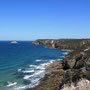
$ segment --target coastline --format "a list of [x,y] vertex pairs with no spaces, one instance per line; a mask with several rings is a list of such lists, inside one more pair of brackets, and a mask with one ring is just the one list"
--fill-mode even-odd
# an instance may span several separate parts
[[[63,69],[63,64],[62,63],[63,63],[63,59],[65,58],[65,56],[74,50],[70,50],[70,49],[60,49],[60,48],[55,48],[55,47],[48,46],[49,48],[58,49],[58,50],[63,50],[63,51],[66,51],[66,53],[64,54],[63,59],[60,59],[60,60],[55,60],[52,63],[49,63],[49,65],[46,66],[45,69],[46,72],[45,72],[45,76],[39,82],[37,86],[35,86],[34,88],[31,88],[31,90],[42,90],[43,89],[43,85],[42,84],[44,84],[44,83],[49,81],[49,82],[52,82],[52,80],[49,80],[54,76],[56,75],[56,77],[55,78],[56,80],[55,81],[53,80],[56,83],[57,80],[58,86],[55,87],[55,84],[54,85],[55,88],[53,89],[53,88],[50,88],[50,90],[54,90],[56,88],[56,90],[57,90],[60,84],[59,82],[61,81],[62,83],[63,79],[61,79],[62,78],[63,78],[62,75],[64,75],[65,74],[65,70]],[[43,44],[36,44],[36,45],[43,45]],[[60,74],[60,79],[58,78]],[[26,90],[29,90],[29,89],[26,89]],[[47,46],[47,44],[45,44]],[[46,88],[45,90],[47,90]],[[53,86],[53,85],[51,87]],[[32,43],[33,44],[33,43]],[[68,52],[67,51],[68,51]],[[56,74],[57,74],[57,75]],[[54,78],[53,78],[54,79]],[[46,85],[47,86],[47,85]]]
[[[52,79],[53,76],[53,80],[54,82],[53,84],[51,87],[54,85],[55,88],[59,89],[57,87],[59,87],[59,85],[60,84],[59,81],[62,81],[63,79],[61,79],[62,75],[66,72],[63,70],[63,64],[62,63],[63,63],[63,60],[65,57],[68,54],[67,51],[69,51],[70,52],[71,50],[66,50],[64,49],[64,50],[62,49],[61,50],[66,51],[66,53],[64,54],[63,59],[61,59],[59,60],[57,59],[57,60],[52,60],[48,65],[45,66],[45,74],[43,78],[42,77],[37,86],[35,86],[34,88],[31,88],[31,90],[42,90],[43,89],[43,84],[45,84],[47,82],[51,83],[52,81],[51,79]],[[56,87],[55,87],[56,80],[58,84],[58,86],[56,85]],[[50,90],[53,90],[53,88],[50,89]],[[26,89],[26,90],[29,90],[29,89]],[[54,77],[56,75],[56,77]],[[61,78],[59,79],[59,77]],[[46,88],[45,90],[47,90]],[[60,50],[60,49],[59,49]],[[44,85],[45,86],[45,85]],[[46,85],[47,86],[47,85]]]
[[[44,84],[47,82],[47,84],[51,83],[52,81],[51,79],[53,79],[53,84],[56,83],[57,80],[57,82],[59,87],[59,83],[58,83],[60,81],[60,79],[58,79],[58,77],[59,75],[64,73],[63,66],[62,66],[62,60],[59,61],[59,60],[55,60],[55,61],[53,61],[52,63],[45,67],[46,72],[45,72],[45,76],[40,80],[39,84],[35,88],[33,88],[31,90],[42,90],[43,89],[43,84],[45,88],[45,86],[48,86]],[[56,77],[54,77],[57,74],[57,76]],[[55,87],[55,84],[54,87]],[[28,89],[25,89],[28,90]],[[48,82],[50,82],[48,83]],[[57,85],[56,86],[57,87]],[[53,78],[52,77],[53,77]],[[52,86],[53,86],[53,85]],[[46,90],[47,90],[47,89]],[[53,90],[53,89],[52,90]]]
[[46,70],[48,70],[51,71],[46,73],[44,78],[40,81],[39,85],[33,89],[31,90],[71,90],[69,89],[73,90],[77,90],[78,87],[78,90],[90,90],[90,86],[88,86],[90,83],[90,39],[61,39],[55,40],[49,39],[51,40],[47,39],[49,40],[45,39],[41,39],[43,40],[37,40],[32,44],[39,45],[47,45],[51,48],[55,48],[63,50],[64,48],[64,50],[68,50],[71,52],[67,54],[69,55],[65,55],[63,59],[64,60],[61,60],[59,64],[55,64],[58,62],[56,61],[54,62],[47,67]]
[[[41,77],[42,79],[45,71],[45,68],[43,68],[53,61],[53,59],[56,60],[54,59],[60,60],[64,54],[65,51],[57,50],[56,49],[44,48],[46,46],[40,46],[40,49],[39,47],[38,49],[39,46],[36,45],[36,46],[29,42],[27,43],[29,44],[21,42],[23,43],[21,44],[20,42],[18,45],[15,46],[20,47],[20,50],[19,51],[24,50],[22,53],[19,55],[22,55],[24,51],[25,51],[26,50],[27,52],[27,49],[32,53],[32,55],[35,56],[33,60],[32,57],[31,58],[30,55],[30,53],[28,53],[26,54],[26,52],[25,52],[25,56],[24,54],[23,57],[24,60],[24,55],[26,58],[26,55],[29,56],[27,57],[31,59],[25,59],[25,61],[29,61],[25,64],[25,66],[20,67],[20,66],[16,67],[14,73],[13,71],[14,75],[12,75],[12,77],[15,76],[15,78],[13,78],[13,81],[9,80],[9,79],[2,83],[2,88],[6,88],[5,89],[9,88],[13,90],[24,90],[28,88],[31,90],[30,88],[33,88],[38,82],[39,81],[41,80]],[[21,47],[22,45],[23,44],[26,44],[22,46],[25,46],[23,47],[22,48],[26,47],[24,48],[26,48],[25,50],[24,49],[21,49],[20,45]],[[34,51],[36,53],[37,51],[38,54],[36,57],[35,54],[33,54]],[[10,43],[9,46],[10,48],[10,44],[13,48],[14,46],[11,44]],[[39,52],[42,54],[43,55],[39,55]],[[30,48],[32,47],[33,45],[33,47],[33,49],[32,49]],[[22,61],[23,61],[22,59],[18,59]],[[16,80],[14,82],[14,79],[18,79]],[[18,80],[23,80],[23,82],[21,81]],[[36,51],[36,49],[37,49],[39,50]],[[28,47],[27,46],[27,45],[30,46]],[[11,51],[14,52],[14,50]],[[30,44],[31,46],[32,44],[32,46],[31,47]],[[21,63],[19,64],[21,65]],[[8,42],[7,43],[8,45]],[[44,52],[41,52],[42,51]],[[46,57],[43,57],[44,56]],[[14,63],[15,65],[15,62]],[[31,51],[30,50],[31,49],[31,50]]]

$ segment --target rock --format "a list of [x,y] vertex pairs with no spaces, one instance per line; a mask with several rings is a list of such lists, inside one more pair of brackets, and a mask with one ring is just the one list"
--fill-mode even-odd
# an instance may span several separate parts
[[65,75],[65,78],[71,77],[75,75],[75,72],[73,71],[67,71]]
[[87,72],[86,67],[82,67],[84,68],[80,68],[80,72],[86,72],[86,70]]
[[90,90],[90,81],[85,79],[82,79],[80,80],[76,83],[77,84],[71,83],[71,85],[65,84],[62,89],[59,90]]
[[87,64],[86,67],[86,69],[89,73],[90,71],[90,64]]
[[18,43],[17,41],[13,41],[9,43],[15,44]]

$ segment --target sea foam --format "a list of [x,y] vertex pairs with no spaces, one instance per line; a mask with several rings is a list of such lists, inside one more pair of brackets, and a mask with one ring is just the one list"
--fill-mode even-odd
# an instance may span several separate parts
[[8,87],[13,86],[17,84],[17,82],[11,83],[13,82],[8,82],[8,84],[6,86]]
[[[23,86],[19,85],[16,85],[13,90],[25,90],[27,88],[33,88],[38,85],[40,81],[45,75],[45,70],[46,66],[47,66],[52,63],[54,63],[52,62],[56,60],[49,60],[48,62],[37,65],[29,65],[29,67],[24,70],[20,70],[21,72],[25,74],[23,78],[23,80],[26,80],[32,82],[30,84],[26,85],[21,85]],[[19,71],[19,70],[18,69],[18,71]]]

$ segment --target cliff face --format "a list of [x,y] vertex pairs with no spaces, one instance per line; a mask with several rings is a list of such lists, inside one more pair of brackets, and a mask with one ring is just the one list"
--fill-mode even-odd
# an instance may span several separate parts
[[[75,89],[71,89],[69,90],[77,90],[72,84],[72,83],[76,84],[80,82],[78,81],[84,78],[89,81],[90,84],[90,40],[88,39],[64,39],[52,40],[54,39],[49,40],[45,39],[47,40],[37,40],[34,42],[32,43],[37,45],[41,44],[42,45],[48,45],[49,47],[63,49],[65,49],[74,50],[67,55],[65,57],[61,62],[62,62],[63,74],[61,75],[60,76],[61,72],[58,72],[56,75],[54,71],[54,75],[53,80],[56,77],[60,77],[57,79],[59,80],[58,83],[59,83],[57,87],[53,88],[55,87],[52,85],[53,89],[50,89],[51,87],[48,83],[46,87],[45,85],[45,90],[68,90],[68,89],[64,89],[67,88],[66,86],[68,86],[68,88],[69,88],[73,86],[73,87]],[[48,81],[48,79],[45,81],[50,82],[52,81],[49,81],[53,79],[52,78]],[[56,85],[58,84],[54,82],[55,86]],[[90,86],[86,86],[89,88],[90,88]],[[81,87],[78,88],[80,89],[77,89],[79,90],[80,90]],[[36,89],[39,90],[43,90],[41,89]],[[82,85],[84,85],[83,82]],[[47,86],[48,88],[48,89],[46,88]],[[84,89],[87,90],[89,89]],[[62,88],[63,86],[64,88]],[[58,75],[59,73],[59,76]]]
[[71,50],[69,49],[73,50],[76,49],[89,42],[90,42],[90,40],[88,39],[39,39],[35,41],[31,44],[40,45],[48,45],[49,47],[63,49],[68,49]]
[[56,48],[56,44],[55,46],[56,42],[54,39],[41,39],[43,40],[40,39],[35,41],[31,44],[40,45],[48,45],[49,47]]
[[[65,57],[63,61],[64,62],[64,66],[68,66],[64,68],[67,68],[65,69],[71,68],[75,69],[79,69],[84,67],[87,68],[87,65],[89,67],[88,63],[89,65],[90,63],[90,42],[88,42],[88,43],[83,45],[79,48],[75,50],[72,52],[71,52],[66,56]],[[88,70],[89,70],[89,69],[88,68]]]

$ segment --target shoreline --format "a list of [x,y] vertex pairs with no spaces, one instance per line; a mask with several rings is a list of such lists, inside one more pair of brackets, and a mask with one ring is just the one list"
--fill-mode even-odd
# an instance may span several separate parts
[[[90,40],[88,39],[58,39],[54,40],[50,39],[46,40],[48,39],[39,39],[33,42],[34,45],[48,45],[50,47],[59,49],[67,51],[66,50],[70,51],[69,52],[68,55],[66,54],[61,61],[58,62],[56,61],[49,65],[46,69],[48,71],[50,71],[46,73],[44,78],[40,81],[39,85],[33,89],[31,90],[69,90],[70,87],[71,89],[72,90],[77,90],[78,87],[78,90],[85,90],[89,90],[90,88],[90,87],[89,85],[89,89],[86,88],[88,87],[85,82],[84,84],[83,82],[86,81],[90,84],[90,47],[89,49],[90,45]],[[78,86],[79,84],[83,86]]]
[[[48,47],[49,48],[61,50],[66,52],[65,53],[63,57],[63,59],[57,59],[56,61],[56,59],[50,62],[48,66],[47,64],[45,67],[45,74],[43,78],[41,78],[41,79],[38,84],[38,85],[33,88],[30,89],[33,90],[40,90],[44,88],[41,88],[39,89],[37,88],[43,86],[41,84],[45,82],[44,80],[48,80],[48,78],[52,77],[52,73],[64,73],[65,71],[63,69],[62,62],[66,55],[73,51],[74,50],[66,49],[62,49],[58,48]],[[28,88],[25,90],[30,90]],[[47,46],[47,45],[46,44],[46,46]],[[60,65],[61,65],[61,66],[60,67]]]
[[[45,74],[43,78],[41,78],[41,79],[38,84],[38,85],[33,88],[30,89],[32,90],[42,90],[44,88],[42,87],[41,89],[42,84],[46,82],[47,80],[48,82],[48,79],[52,78],[52,76],[56,73],[60,73],[58,74],[62,73],[61,74],[66,72],[63,70],[63,65],[62,67],[63,60],[64,59],[66,55],[70,53],[71,50],[65,50],[63,51],[67,51],[65,52],[69,51],[69,53],[64,54],[63,59],[59,59],[60,60],[56,59],[54,60],[49,63],[49,65],[46,65],[45,68]],[[62,50],[64,49],[60,49],[58,50]],[[29,89],[25,89],[28,90],[29,90]],[[58,49],[58,48],[57,47],[57,49]],[[59,80],[58,79],[58,81],[59,81]],[[40,89],[39,88],[40,86]]]
[[[60,79],[58,79],[58,77],[60,74],[63,74],[65,71],[63,70],[63,66],[62,66],[62,60],[58,61],[58,60],[53,61],[52,63],[45,67],[46,72],[45,72],[45,76],[40,80],[39,84],[35,87],[30,90],[42,90],[43,89],[43,84],[45,84],[46,82],[51,82],[52,80],[49,79],[53,79],[54,81],[52,81],[56,83],[57,80],[57,84],[59,82]],[[58,74],[55,78],[54,75]],[[26,90],[28,90],[27,88]],[[55,87],[55,85],[54,86]],[[53,77],[53,78],[52,77]],[[58,85],[59,85],[59,84]],[[57,87],[57,86],[56,87]]]
[[[46,72],[45,72],[45,76],[40,80],[39,84],[33,88],[31,88],[31,90],[42,90],[43,89],[43,87],[41,87],[43,83],[44,83],[49,80],[48,79],[52,78],[52,77],[54,74],[51,73],[59,73],[59,74],[61,73],[62,76],[62,73],[65,73],[65,70],[63,69],[62,63],[64,63],[62,62],[66,55],[67,56],[69,53],[72,52],[73,50],[70,50],[70,49],[60,49],[60,48],[52,47],[47,45],[46,46],[48,46],[48,48],[58,49],[59,50],[65,51],[65,53],[63,57],[63,59],[55,60],[47,66],[45,67],[45,70]],[[36,45],[40,45],[40,44],[36,44]],[[46,80],[44,81],[44,80]],[[42,45],[42,44],[41,45]],[[59,81],[59,80],[58,80]],[[56,87],[57,88],[57,87]],[[28,90],[28,89],[27,90]]]

